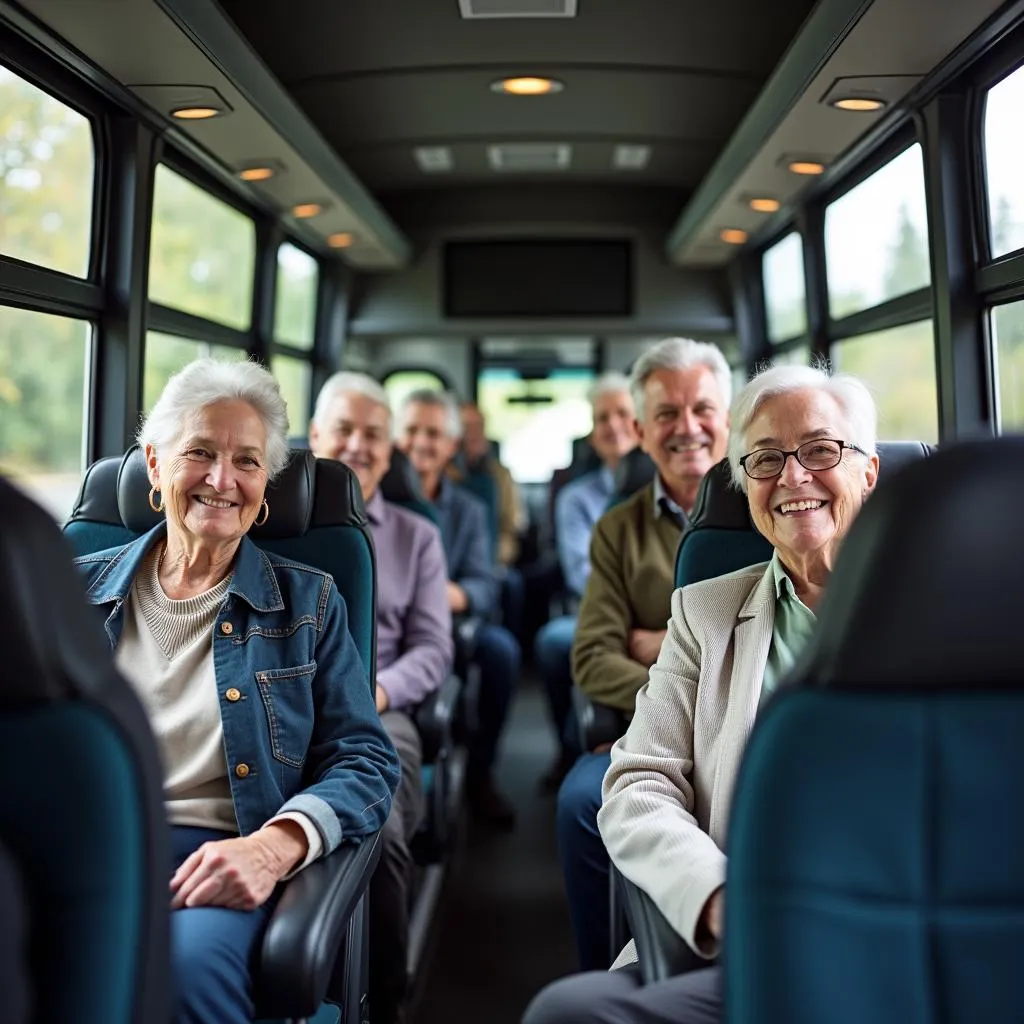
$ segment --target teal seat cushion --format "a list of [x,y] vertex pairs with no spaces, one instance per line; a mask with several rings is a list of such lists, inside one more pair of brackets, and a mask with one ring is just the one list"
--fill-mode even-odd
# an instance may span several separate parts
[[720,576],[753,565],[770,560],[774,549],[762,535],[751,530],[741,530],[698,526],[685,534],[677,551],[676,568],[676,587],[683,586]]

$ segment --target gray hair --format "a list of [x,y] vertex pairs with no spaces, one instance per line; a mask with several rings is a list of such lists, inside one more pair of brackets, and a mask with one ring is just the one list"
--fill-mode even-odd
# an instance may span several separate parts
[[762,405],[769,399],[795,391],[811,389],[822,391],[834,398],[842,410],[851,436],[843,439],[856,444],[870,455],[875,454],[877,438],[877,408],[870,392],[860,379],[850,374],[832,373],[826,364],[815,366],[784,365],[766,369],[756,374],[737,395],[730,411],[731,428],[727,450],[733,484],[746,494],[747,488],[746,475],[739,463],[746,445],[746,433]]
[[200,358],[188,364],[170,378],[156,403],[136,434],[140,446],[152,445],[158,456],[181,436],[187,417],[212,404],[222,401],[242,401],[252,406],[262,420],[266,433],[266,454],[268,478],[273,479],[287,464],[289,456],[287,407],[276,380],[269,371],[254,361],[223,362],[210,358]]
[[312,419],[320,428],[325,428],[329,425],[327,421],[331,406],[339,395],[347,393],[358,394],[384,407],[387,412],[389,425],[392,417],[390,401],[386,392],[382,385],[369,375],[359,372],[341,371],[335,373],[326,380],[319,393]]
[[643,353],[634,364],[628,381],[632,395],[637,419],[643,419],[644,390],[647,379],[659,369],[682,370],[697,366],[704,366],[713,374],[721,394],[724,407],[728,407],[732,391],[731,371],[727,361],[717,345],[684,338],[675,337],[662,340]]
[[454,395],[450,392],[426,388],[412,391],[402,400],[399,419],[404,421],[404,415],[411,404],[419,404],[442,408],[446,411],[447,429],[447,436],[454,440],[460,439],[462,435],[460,404]]
[[593,406],[600,397],[606,394],[630,391],[630,383],[628,378],[623,374],[617,371],[607,371],[597,378],[587,393],[587,400]]

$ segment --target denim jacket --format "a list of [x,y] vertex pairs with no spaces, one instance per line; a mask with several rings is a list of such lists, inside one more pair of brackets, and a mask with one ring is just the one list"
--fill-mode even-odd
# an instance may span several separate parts
[[[380,721],[361,660],[347,626],[346,607],[330,575],[265,552],[243,536],[236,556],[228,592],[215,620],[212,643],[225,750],[235,814],[242,836],[255,832],[277,813],[297,810],[310,818],[320,833],[326,855],[344,839],[356,841],[384,826],[399,778],[398,756]],[[105,627],[112,649],[118,645],[124,622],[125,606],[134,579],[149,549],[166,534],[165,523],[127,545],[75,559],[86,578],[88,600],[106,611]]]

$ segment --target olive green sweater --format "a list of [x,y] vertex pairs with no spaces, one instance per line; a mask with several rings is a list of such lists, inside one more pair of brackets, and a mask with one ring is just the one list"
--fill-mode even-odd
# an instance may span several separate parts
[[606,513],[594,527],[590,549],[591,572],[579,610],[572,656],[573,678],[584,693],[594,701],[617,708],[632,716],[637,691],[648,679],[649,669],[628,656],[628,636],[630,629],[666,630],[674,584],[674,564],[681,531],[668,516],[654,517],[653,483]]

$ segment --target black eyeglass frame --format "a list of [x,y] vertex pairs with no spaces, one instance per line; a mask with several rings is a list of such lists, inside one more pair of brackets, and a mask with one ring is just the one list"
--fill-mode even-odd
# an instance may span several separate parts
[[[811,472],[825,471],[834,468],[842,461],[843,451],[849,449],[867,457],[868,453],[854,444],[832,438],[814,438],[791,450],[785,450],[770,448],[757,449],[741,457],[739,462],[744,471],[749,478],[759,480],[771,479],[780,475],[784,470],[789,457],[793,456],[803,468]],[[799,455],[800,451],[808,446],[821,443],[823,440],[839,446],[838,454],[835,462],[828,466],[810,467],[806,465]],[[783,456],[782,463],[777,472],[762,476],[756,476],[747,468],[746,461],[754,455],[770,451]]]

